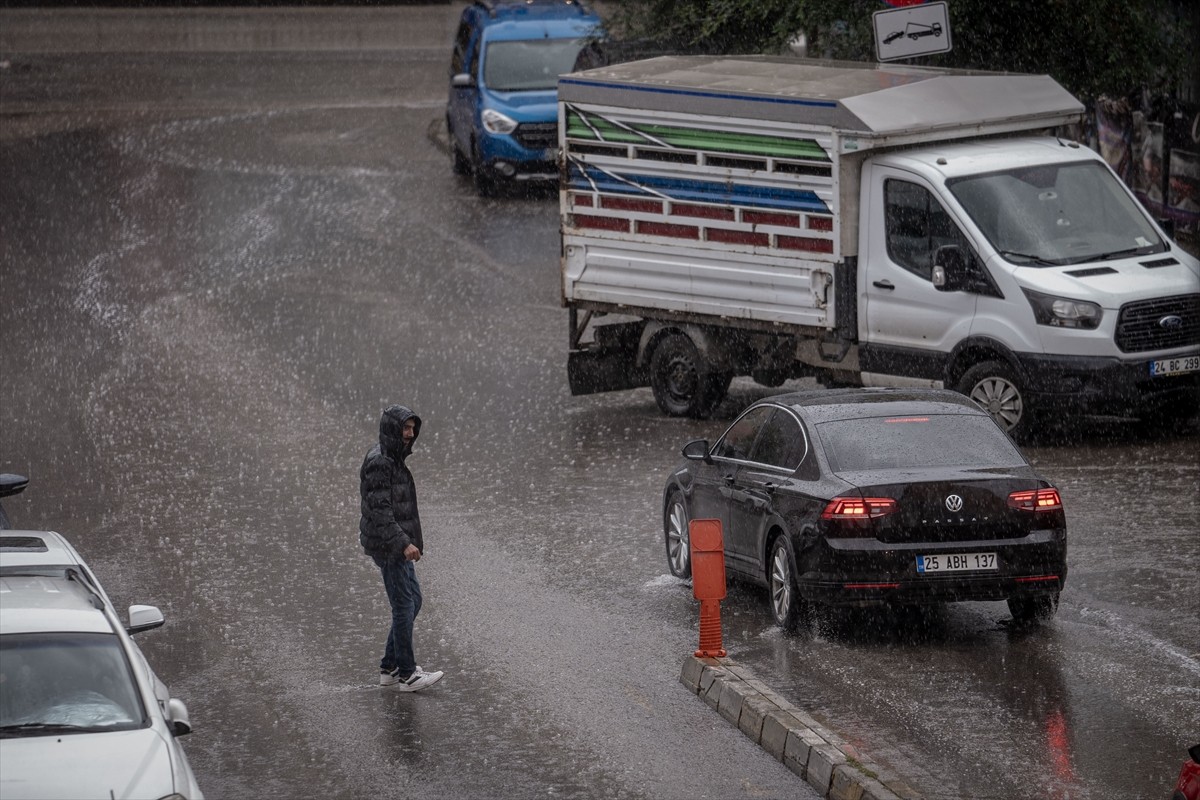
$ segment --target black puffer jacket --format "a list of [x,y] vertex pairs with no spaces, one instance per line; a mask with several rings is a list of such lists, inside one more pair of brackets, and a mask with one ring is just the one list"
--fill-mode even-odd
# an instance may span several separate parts
[[402,559],[404,550],[411,544],[424,551],[414,480],[404,461],[411,452],[411,445],[406,447],[402,437],[403,424],[410,418],[415,421],[415,434],[419,436],[422,420],[405,406],[393,405],[384,410],[380,423],[379,443],[368,452],[360,470],[361,517],[360,522],[360,543],[368,556],[385,559]]

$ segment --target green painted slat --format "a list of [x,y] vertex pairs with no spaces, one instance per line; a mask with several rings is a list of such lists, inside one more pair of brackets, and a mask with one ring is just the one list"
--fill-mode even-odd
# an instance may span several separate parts
[[746,155],[753,155],[826,162],[831,161],[823,148],[814,140],[770,136],[758,134],[744,134],[670,126],[650,125],[631,125],[636,131],[646,134],[644,138],[599,116],[589,115],[586,123],[577,111],[568,111],[568,137],[598,140],[593,128],[598,131],[602,140],[617,143],[647,143],[652,137],[676,148]]

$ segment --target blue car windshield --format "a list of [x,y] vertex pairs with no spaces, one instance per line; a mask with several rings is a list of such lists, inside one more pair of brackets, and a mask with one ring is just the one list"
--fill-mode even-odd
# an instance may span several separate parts
[[835,472],[841,472],[933,467],[992,468],[1026,466],[1027,461],[989,417],[963,414],[931,415],[861,418],[823,423],[816,427]]
[[521,41],[499,41],[488,44],[484,61],[484,84],[494,91],[527,91],[556,89],[558,76],[572,71],[579,53],[587,40],[580,38],[566,39],[548,39]]

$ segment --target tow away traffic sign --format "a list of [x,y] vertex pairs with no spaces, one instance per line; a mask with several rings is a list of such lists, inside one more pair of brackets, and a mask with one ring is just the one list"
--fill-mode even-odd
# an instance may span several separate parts
[[872,14],[878,58],[882,62],[936,53],[947,52],[952,48],[946,2],[933,2],[923,4],[879,11]]

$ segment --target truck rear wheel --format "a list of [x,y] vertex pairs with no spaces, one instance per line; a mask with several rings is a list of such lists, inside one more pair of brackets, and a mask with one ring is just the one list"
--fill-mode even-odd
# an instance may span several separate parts
[[708,417],[724,397],[732,377],[730,373],[716,370],[701,355],[690,338],[683,334],[675,333],[667,336],[655,348],[650,361],[650,382],[656,402],[662,411],[669,416]]
[[1002,428],[1015,440],[1023,439],[1033,427],[1033,413],[1023,383],[1013,368],[1001,361],[990,361],[975,365],[966,371],[955,389],[970,398],[991,415]]

